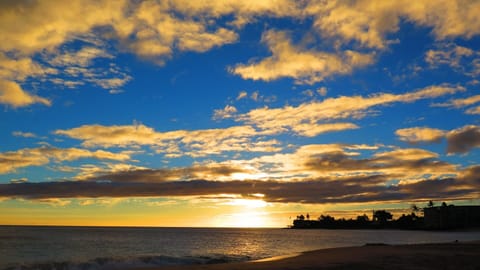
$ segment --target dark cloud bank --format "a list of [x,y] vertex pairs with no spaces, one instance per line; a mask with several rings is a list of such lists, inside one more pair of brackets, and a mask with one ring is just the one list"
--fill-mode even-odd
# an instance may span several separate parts
[[344,177],[334,180],[323,178],[288,182],[275,180],[265,181],[252,180],[238,181],[217,181],[201,180],[146,182],[106,181],[76,181],[4,184],[0,185],[0,197],[35,199],[58,198],[85,198],[108,197],[155,197],[178,196],[199,196],[221,194],[238,194],[248,198],[257,192],[266,195],[263,199],[270,202],[321,203],[360,202],[410,200],[445,199],[471,199],[478,198],[480,185],[480,166],[472,166],[463,171],[462,176],[438,179],[432,179],[394,185],[387,185],[388,179],[383,175]]

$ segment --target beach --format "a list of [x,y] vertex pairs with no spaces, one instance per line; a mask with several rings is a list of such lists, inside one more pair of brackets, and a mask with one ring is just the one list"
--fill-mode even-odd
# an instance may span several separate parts
[[204,265],[174,266],[154,268],[160,270],[188,270],[192,269],[215,270],[286,270],[337,269],[437,269],[480,269],[480,241],[474,242],[460,242],[433,244],[397,245],[372,244],[356,247],[332,248],[306,252],[293,256],[269,260],[264,260],[251,262],[216,264]]

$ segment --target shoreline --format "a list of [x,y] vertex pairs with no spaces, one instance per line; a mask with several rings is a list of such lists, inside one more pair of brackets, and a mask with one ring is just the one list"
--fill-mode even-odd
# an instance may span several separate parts
[[198,265],[183,265],[147,268],[142,268],[142,270],[189,270],[197,269],[210,270],[284,270],[331,269],[442,269],[480,269],[480,261],[478,257],[480,253],[480,240],[468,242],[433,243],[400,245],[388,245],[380,243],[374,243],[351,247],[330,248],[304,252],[299,254],[294,254],[252,261],[244,262]]

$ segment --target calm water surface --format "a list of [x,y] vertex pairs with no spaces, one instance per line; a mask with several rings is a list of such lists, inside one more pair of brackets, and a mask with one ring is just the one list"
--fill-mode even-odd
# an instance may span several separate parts
[[317,249],[335,247],[364,245],[365,243],[380,242],[391,244],[400,244],[480,240],[480,232],[438,232],[379,230],[299,230],[277,229],[195,228],[125,228],[87,227],[25,227],[7,226],[0,228],[0,269],[104,269],[112,267],[138,267],[174,264],[198,264],[253,260]]

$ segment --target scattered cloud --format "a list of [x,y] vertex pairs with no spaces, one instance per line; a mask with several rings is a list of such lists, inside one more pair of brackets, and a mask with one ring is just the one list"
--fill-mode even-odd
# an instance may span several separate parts
[[468,48],[461,46],[451,44],[447,45],[444,45],[444,48],[440,50],[428,50],[425,55],[425,61],[431,66],[436,67],[440,65],[448,65],[452,67],[457,69],[461,67],[462,58],[468,57],[473,55],[474,51]]
[[37,135],[33,133],[29,132],[15,131],[11,133],[13,134],[12,135],[16,137],[31,138],[37,138]]
[[317,89],[316,92],[321,96],[326,96],[327,94],[327,88],[325,87],[321,87]]
[[444,137],[446,133],[442,130],[432,128],[424,127],[415,127],[413,128],[398,129],[395,133],[399,138],[399,139],[406,142],[414,144],[419,143],[437,143],[441,141]]
[[86,147],[128,147],[145,145],[154,147],[157,153],[165,154],[168,157],[192,156],[199,157],[209,155],[214,155],[229,151],[244,152],[273,152],[280,151],[279,142],[275,140],[265,140],[259,137],[260,133],[250,126],[236,126],[220,129],[215,129],[195,130],[191,131],[185,130],[179,130],[163,132],[159,132],[144,125],[136,125],[114,126],[87,125],[67,130],[57,130],[53,134],[66,136],[83,141],[82,145]]
[[463,154],[468,152],[472,149],[480,146],[480,127],[473,125],[468,125],[463,127],[449,131],[445,131],[433,128],[423,127],[416,127],[396,130],[395,134],[403,141],[414,144],[419,143],[431,143],[438,142],[444,138],[447,140],[447,154],[456,154],[458,153]]
[[429,64],[430,68],[438,68],[442,66],[449,66],[453,70],[459,73],[473,78],[477,78],[480,73],[480,52],[477,52],[469,48],[449,43],[440,45],[438,49],[428,50],[425,55],[425,61]]
[[213,120],[217,120],[224,119],[233,118],[236,113],[237,113],[237,109],[234,106],[230,105],[226,105],[225,108],[221,109],[214,110],[214,113],[212,118]]
[[229,69],[232,73],[240,76],[245,79],[270,81],[285,77],[293,78],[297,83],[304,84],[312,84],[321,81],[330,76],[342,74],[349,74],[356,68],[368,65],[373,62],[373,55],[361,53],[349,50],[337,53],[330,53],[306,49],[292,44],[290,39],[285,32],[270,30],[263,34],[262,40],[268,47],[273,55],[255,63],[243,64],[239,64]]
[[249,94],[245,91],[241,91],[241,93],[240,91],[236,99],[236,100],[240,100],[247,97],[248,95]]
[[[301,133],[305,130],[308,124],[314,127],[322,123],[318,122],[342,119],[361,119],[371,114],[370,109],[376,106],[382,106],[394,103],[403,103],[412,102],[422,99],[439,97],[448,94],[452,94],[459,91],[463,91],[463,87],[457,87],[445,85],[431,86],[415,91],[402,94],[392,94],[382,93],[366,97],[358,96],[343,96],[335,98],[329,98],[322,101],[315,101],[308,103],[304,103],[298,106],[286,106],[282,108],[270,108],[266,107],[252,110],[244,114],[239,114],[236,121],[242,121],[255,126],[260,129],[273,133],[277,133],[284,132],[289,130]],[[357,127],[351,124],[337,124],[337,128],[353,129]],[[317,126],[321,130],[322,126]]]
[[47,61],[53,66],[59,66],[57,67],[64,66],[62,67],[69,66],[77,66],[86,67],[91,66],[94,59],[101,58],[107,58],[112,59],[113,55],[110,54],[103,49],[89,46],[85,46],[77,51],[64,51],[66,52],[57,51],[48,56],[51,58]]
[[476,114],[474,115],[480,114],[480,106],[476,106],[478,107],[473,107],[465,111],[466,114]]
[[458,129],[453,130],[447,133],[446,137],[448,143],[447,152],[450,154],[457,153],[461,153],[461,154],[469,152],[472,148],[480,147],[480,127],[473,125],[469,125]]
[[23,90],[21,86],[17,83],[12,81],[8,81],[0,79],[0,104],[3,104],[11,106],[14,108],[29,106],[35,104],[41,104],[46,106],[50,106],[51,102],[49,99],[38,96],[27,92]]
[[299,135],[307,137],[314,137],[321,134],[329,132],[334,132],[346,130],[357,129],[360,127],[352,123],[329,123],[327,124],[299,124],[292,127],[292,131]]
[[28,182],[28,178],[24,177],[21,178],[13,179],[10,180],[10,183],[14,184],[19,183],[24,183]]
[[0,51],[0,78],[5,80],[12,81],[23,81],[29,77],[33,76],[41,78],[51,74],[55,74],[59,71],[53,68],[46,67],[34,61],[28,57],[10,56],[10,57]]
[[418,1],[413,4],[407,0],[388,2],[380,0],[371,1],[367,0],[351,1],[343,1],[338,0],[325,2],[313,1],[308,3],[305,12],[314,16],[314,27],[323,35],[335,38],[339,38],[345,42],[354,41],[367,48],[383,49],[396,40],[389,40],[388,35],[399,31],[399,25],[402,20],[407,20],[419,26],[431,27],[433,35],[439,40],[444,40],[457,37],[469,38],[480,33],[480,24],[476,18],[476,12],[480,7],[480,3],[475,1],[443,0],[439,2],[423,1]]
[[439,107],[448,107],[461,108],[475,104],[480,102],[480,95],[475,95],[467,98],[453,99],[446,103],[435,104],[434,106]]
[[151,169],[143,169],[120,171],[105,174],[97,173],[96,175],[89,178],[84,178],[83,181],[95,181],[104,180],[114,182],[126,182],[124,183],[140,182],[144,183],[148,182],[155,183],[168,181],[189,180],[203,179],[204,180],[212,180],[231,179],[234,174],[250,173],[251,171],[242,167],[211,163],[212,164],[196,165],[185,168]]
[[73,148],[68,148],[64,149],[44,146],[45,147],[33,148],[27,148],[14,151],[0,153],[0,173],[7,173],[16,171],[16,169],[31,166],[39,166],[48,164],[51,161],[59,162],[72,161],[84,158],[92,158],[102,160],[113,160],[122,161],[129,160],[130,156],[125,153],[114,153],[102,150],[90,151],[85,149]]
[[[462,108],[470,106],[480,102],[480,95],[475,95],[467,98],[465,98],[453,99],[448,102],[444,103],[440,103],[434,104],[431,106],[438,107],[444,107],[457,108]],[[480,106],[476,106],[478,107],[472,107],[468,108],[465,112],[467,114],[480,114]]]

